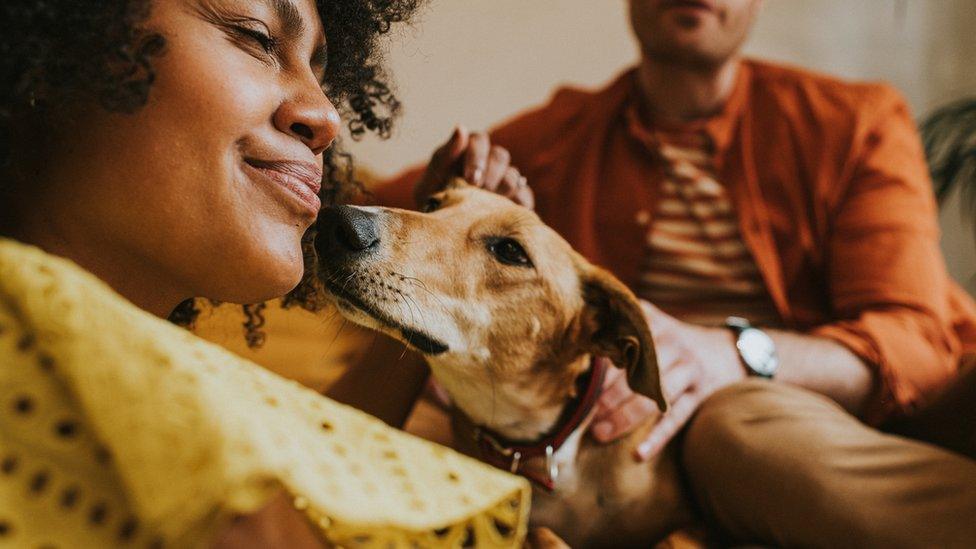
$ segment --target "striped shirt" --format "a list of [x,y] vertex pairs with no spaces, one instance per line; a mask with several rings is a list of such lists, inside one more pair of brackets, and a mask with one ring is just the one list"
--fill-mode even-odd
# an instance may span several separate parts
[[656,213],[640,212],[637,222],[648,227],[637,294],[678,319],[697,324],[715,326],[722,325],[727,317],[733,315],[747,318],[754,324],[767,326],[779,324],[780,320],[753,258],[741,237],[737,217],[724,187],[715,176],[709,142],[703,133],[657,134],[660,157],[665,167],[665,177],[661,178]]

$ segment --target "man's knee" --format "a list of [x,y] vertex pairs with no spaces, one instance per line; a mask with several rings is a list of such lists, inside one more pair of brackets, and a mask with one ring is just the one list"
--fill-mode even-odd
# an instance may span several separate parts
[[[827,398],[802,390],[757,379],[719,391],[703,404],[689,426],[682,445],[684,469],[696,499],[707,516],[735,539],[802,545],[825,540],[859,540],[863,545],[894,546],[920,539],[951,541],[972,534],[959,513],[972,513],[976,499],[965,493],[976,477],[976,465],[956,455],[918,443],[885,435],[864,425]],[[819,517],[813,526],[808,517]]]
[[[815,463],[829,446],[830,430],[824,426],[831,423],[857,425],[857,420],[845,413],[831,401],[803,390],[762,380],[751,380],[719,391],[704,403],[690,424],[682,445],[684,469],[696,500],[707,517],[733,538],[740,540],[781,541],[791,537],[779,535],[781,531],[803,531],[805,521],[783,507],[791,507],[822,510],[829,505],[842,506],[839,501],[828,505],[827,487],[832,485],[825,470]],[[835,509],[822,516],[854,516],[846,511]]]
[[796,418],[813,415],[827,416],[845,413],[834,403],[826,398],[801,389],[764,380],[749,380],[725,388],[717,392],[704,402],[690,422],[684,444],[686,458],[701,464],[714,463],[721,466],[731,466],[729,456],[744,457],[756,451],[764,452],[776,444],[775,438],[770,438],[777,429],[784,428]]

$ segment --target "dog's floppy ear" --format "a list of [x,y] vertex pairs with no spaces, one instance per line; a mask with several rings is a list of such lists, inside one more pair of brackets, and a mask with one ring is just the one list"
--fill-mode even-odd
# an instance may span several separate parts
[[605,270],[584,263],[579,267],[585,303],[582,320],[583,336],[590,340],[592,352],[610,358],[617,366],[625,368],[629,385],[631,389],[654,400],[662,412],[668,408],[662,390],[654,345],[648,323],[637,298],[622,282]]

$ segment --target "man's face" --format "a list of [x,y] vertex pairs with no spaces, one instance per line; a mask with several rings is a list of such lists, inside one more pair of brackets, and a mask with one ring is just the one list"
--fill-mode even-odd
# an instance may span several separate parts
[[663,62],[685,64],[693,66],[708,67],[720,64],[735,54],[744,42],[761,7],[763,0],[630,0],[630,13],[631,23],[644,55]]

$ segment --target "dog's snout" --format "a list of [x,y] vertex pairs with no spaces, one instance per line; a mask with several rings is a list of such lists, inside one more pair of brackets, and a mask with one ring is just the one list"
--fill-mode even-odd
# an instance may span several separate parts
[[335,206],[323,210],[320,214],[318,235],[320,251],[324,251],[320,246],[325,246],[330,251],[337,252],[354,253],[366,251],[378,245],[380,240],[376,220],[376,215],[363,209],[347,206]]

